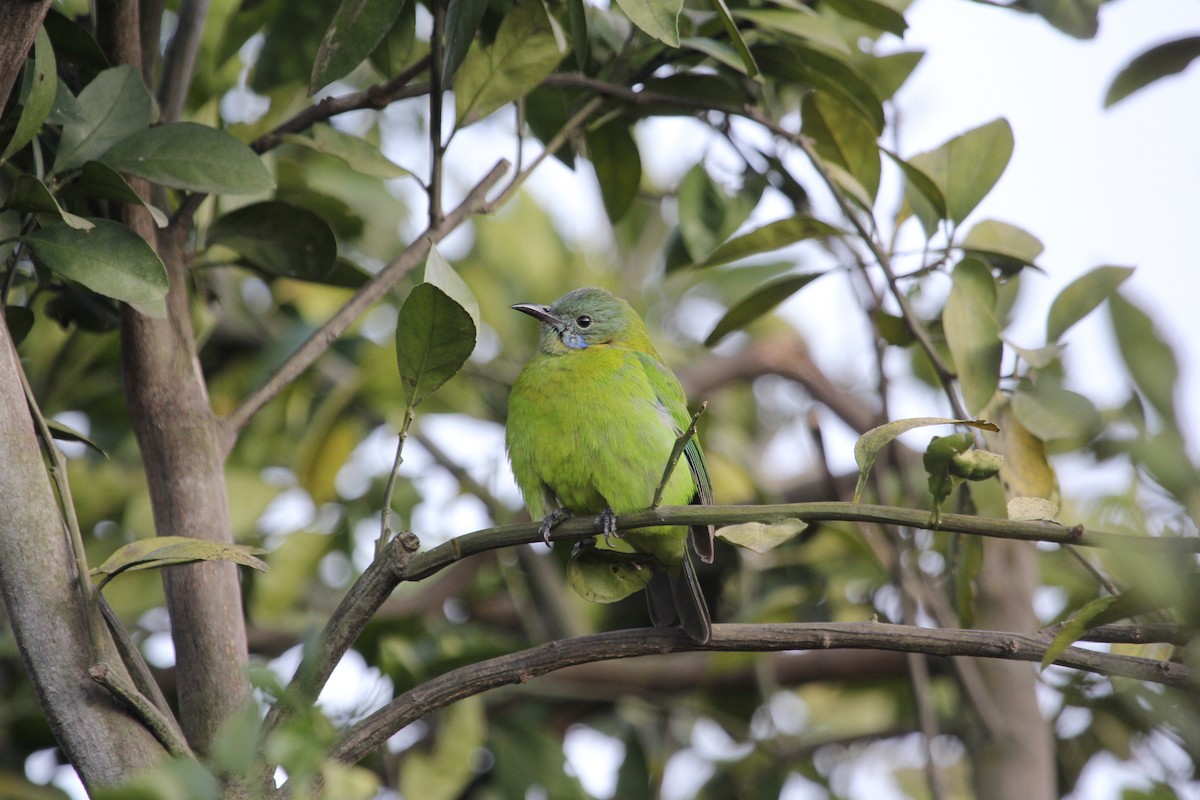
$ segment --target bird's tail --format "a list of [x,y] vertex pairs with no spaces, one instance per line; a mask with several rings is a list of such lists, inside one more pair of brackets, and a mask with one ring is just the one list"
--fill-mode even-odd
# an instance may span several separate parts
[[698,579],[689,557],[685,554],[683,561],[678,565],[656,572],[646,588],[647,601],[651,620],[656,627],[670,627],[678,624],[693,639],[701,643],[707,643],[711,638],[711,621],[706,602],[699,586]]

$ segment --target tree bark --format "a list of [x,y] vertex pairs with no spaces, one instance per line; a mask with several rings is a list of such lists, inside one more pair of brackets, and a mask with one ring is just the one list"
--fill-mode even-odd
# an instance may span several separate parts
[[[1034,664],[980,659],[976,663],[988,693],[1004,711],[996,720],[998,727],[969,742],[972,752],[973,780],[977,800],[1051,800],[1056,797],[1054,740],[1047,722],[1041,714],[1036,698],[1037,668]],[[1031,633],[1039,627],[1032,608],[1032,594],[1038,583],[1037,551],[1033,543],[1015,541],[989,540],[984,543],[983,567],[977,579],[976,628]]]
[[50,4],[50,0],[12,0],[0,3],[0,31],[4,32],[0,37],[0,113],[5,108],[16,79],[24,64],[35,36]]
[[[0,322],[0,464],[0,571],[0,589],[11,628],[51,730],[88,789],[118,784],[162,759],[166,752],[145,726],[130,715],[114,697],[88,676],[93,664],[86,605],[79,587],[74,555],[41,452],[22,384],[18,358],[6,325]],[[111,659],[106,664],[111,669],[120,667]],[[111,644],[103,641],[100,646],[111,650]]]

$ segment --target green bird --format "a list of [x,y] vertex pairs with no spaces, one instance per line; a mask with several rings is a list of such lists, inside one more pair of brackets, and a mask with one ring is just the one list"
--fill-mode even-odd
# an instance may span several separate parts
[[[506,444],[515,479],[534,518],[542,520],[541,533],[546,541],[553,526],[569,516],[596,515],[607,542],[615,535],[615,516],[649,509],[674,446],[691,422],[682,386],[655,350],[642,319],[627,302],[600,288],[579,288],[548,305],[518,304],[511,307],[541,321],[539,350],[521,370],[509,398]],[[711,620],[687,551],[688,527],[664,526],[625,532],[621,537],[636,553],[652,556],[656,570],[646,588],[651,621],[658,627],[680,626],[694,639],[706,643],[711,637]],[[662,502],[669,505],[713,503],[708,467],[696,436],[690,437],[683,456],[663,490]],[[713,560],[713,526],[699,525],[690,527],[691,546],[705,563]]]

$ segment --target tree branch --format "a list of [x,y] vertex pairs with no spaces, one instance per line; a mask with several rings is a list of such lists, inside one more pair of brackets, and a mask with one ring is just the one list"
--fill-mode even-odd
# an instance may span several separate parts
[[[795,650],[866,649],[922,653],[935,656],[967,656],[1030,662],[1041,661],[1050,640],[1002,631],[944,630],[868,622],[840,623],[714,624],[712,640],[704,646],[676,629],[640,629],[610,632],[557,641],[453,670],[406,692],[350,728],[330,753],[332,758],[349,764],[359,761],[403,727],[453,702],[502,686],[523,683],[567,666],[602,660],[693,651],[748,652]],[[1054,662],[1059,665],[1109,676],[1121,676],[1194,691],[1200,690],[1200,679],[1183,664],[1069,648]]]
[[276,368],[262,384],[248,394],[233,412],[220,421],[224,450],[227,454],[236,441],[237,435],[260,409],[307,369],[367,308],[378,300],[406,275],[423,261],[432,245],[440,241],[469,218],[490,208],[486,195],[508,169],[508,162],[501,160],[478,182],[458,207],[448,214],[440,224],[429,228],[412,242],[401,254],[360,288],[353,297]]

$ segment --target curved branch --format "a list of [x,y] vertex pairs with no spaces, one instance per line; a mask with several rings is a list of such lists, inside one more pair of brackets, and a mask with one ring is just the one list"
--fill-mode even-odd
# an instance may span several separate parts
[[[403,694],[347,730],[330,755],[343,763],[356,763],[406,725],[458,700],[498,687],[525,682],[560,668],[595,661],[699,650],[753,652],[793,650],[866,649],[921,653],[937,656],[965,656],[1038,662],[1050,644],[1048,639],[1002,631],[944,630],[869,622],[850,623],[714,624],[711,642],[703,646],[678,629],[640,629],[610,632],[561,640],[450,671]],[[1059,665],[1109,676],[1121,676],[1195,691],[1200,689],[1200,679],[1183,664],[1069,648],[1054,662]]]

